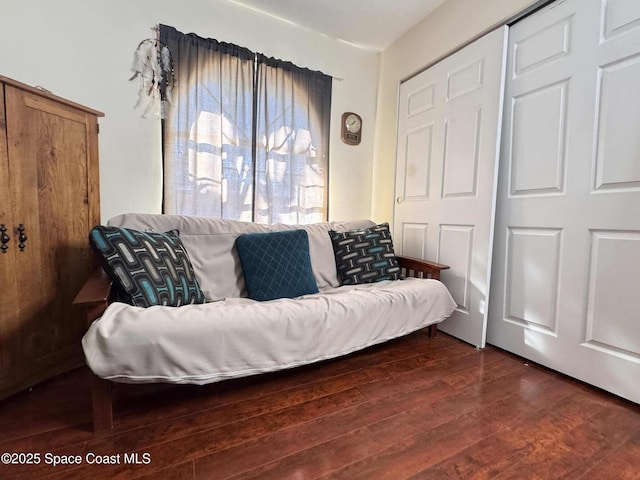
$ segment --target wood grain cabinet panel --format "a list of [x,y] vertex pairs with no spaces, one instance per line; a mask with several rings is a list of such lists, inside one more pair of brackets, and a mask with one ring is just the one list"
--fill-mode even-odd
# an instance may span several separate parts
[[86,327],[84,312],[72,307],[72,300],[92,270],[92,258],[87,239],[89,231],[99,220],[98,143],[98,119],[101,113],[0,76],[0,206],[0,224],[5,224],[9,238],[5,252],[0,255],[0,398],[82,364],[83,360],[80,341]]

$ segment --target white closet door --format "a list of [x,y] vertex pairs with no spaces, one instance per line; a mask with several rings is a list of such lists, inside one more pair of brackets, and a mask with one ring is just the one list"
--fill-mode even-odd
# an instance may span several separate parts
[[442,274],[442,280],[451,292],[458,306],[453,315],[439,326],[442,330],[478,347],[484,347],[486,334],[486,306],[488,294],[494,216],[497,148],[500,129],[501,106],[507,27],[490,33],[402,84],[400,88],[396,177],[396,203],[394,213],[394,242],[398,251],[405,255],[437,261],[452,266]]
[[510,34],[494,262],[488,342],[636,402],[640,400],[640,216],[640,0],[567,0],[559,1],[512,26]]

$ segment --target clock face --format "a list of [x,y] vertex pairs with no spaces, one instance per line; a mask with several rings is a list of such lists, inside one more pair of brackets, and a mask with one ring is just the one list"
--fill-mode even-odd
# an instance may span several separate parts
[[341,119],[342,120],[341,131],[341,140],[348,145],[359,145],[361,140],[362,132],[362,119],[358,114],[351,112],[344,112]]
[[356,115],[355,114],[351,114],[346,117],[345,122],[345,126],[347,131],[354,133],[359,132],[362,126],[360,118]]

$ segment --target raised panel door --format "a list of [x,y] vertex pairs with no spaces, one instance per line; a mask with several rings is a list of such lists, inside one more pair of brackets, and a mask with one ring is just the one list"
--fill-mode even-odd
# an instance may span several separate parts
[[82,311],[72,308],[72,300],[91,271],[91,255],[87,239],[90,228],[99,221],[93,203],[97,204],[97,182],[92,179],[97,170],[96,116],[49,98],[18,88],[6,86],[7,129],[9,166],[12,176],[10,188],[14,209],[14,230],[22,227],[27,238],[15,252],[15,280],[20,297],[17,306],[20,326],[23,374],[29,383],[82,364],[80,341],[86,327]]
[[22,373],[21,362],[18,361],[20,354],[20,337],[19,322],[16,298],[18,297],[17,292],[15,259],[16,245],[12,227],[13,223],[12,216],[10,191],[9,187],[11,183],[7,149],[6,122],[4,99],[4,84],[0,83],[0,234],[6,242],[1,243],[5,248],[0,249],[0,394],[21,380]]
[[488,337],[488,342],[640,404],[640,340],[637,303],[640,292],[640,218],[636,212],[640,203],[640,143],[637,131],[640,123],[640,2],[625,0],[569,0],[554,3],[512,26],[509,42],[502,155],[499,187],[494,266]]
[[396,178],[396,203],[394,211],[394,242],[402,254],[436,261],[449,265],[450,269],[442,272],[441,281],[447,286],[458,305],[456,311],[438,327],[444,331],[478,347],[485,346],[487,304],[491,261],[498,137],[500,131],[506,27],[495,30],[405,82],[400,86]]

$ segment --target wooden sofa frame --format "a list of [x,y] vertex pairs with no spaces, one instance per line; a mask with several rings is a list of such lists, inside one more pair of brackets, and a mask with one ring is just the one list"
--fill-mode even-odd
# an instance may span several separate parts
[[[74,300],[73,304],[85,309],[87,321],[87,327],[95,320],[101,316],[111,301],[111,281],[101,268],[97,268],[87,280]],[[115,382],[103,379],[91,373],[91,382],[90,386],[92,399],[93,427],[94,432],[111,429],[113,425],[112,389]],[[451,268],[446,265],[410,257],[402,256],[396,256],[398,262],[406,277],[427,278],[440,280],[440,271]],[[435,338],[437,330],[437,324],[428,326],[428,334],[430,338]]]

